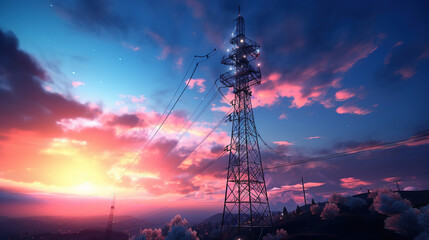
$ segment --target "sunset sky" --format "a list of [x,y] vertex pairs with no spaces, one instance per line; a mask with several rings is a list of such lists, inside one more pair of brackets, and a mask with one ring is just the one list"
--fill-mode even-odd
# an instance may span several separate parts
[[[208,1],[186,0],[156,1],[6,1],[0,2],[0,215],[11,216],[55,215],[107,215],[113,194],[117,197],[117,215],[139,215],[169,209],[202,209],[213,212],[222,212],[226,179],[227,154],[198,175],[192,174],[221,153],[230,140],[231,124],[224,121],[216,128],[230,107],[213,86],[219,75],[230,69],[219,62],[230,46],[228,40],[233,32],[239,1]],[[392,180],[399,179],[400,188],[408,190],[429,189],[429,137],[417,137],[429,133],[429,18],[427,1],[271,1],[242,1],[240,10],[246,21],[246,33],[249,38],[261,44],[262,85],[253,87],[252,101],[258,131],[267,144],[290,158],[282,157],[260,142],[269,198],[272,209],[293,208],[303,203],[300,181],[304,177],[309,200],[323,201],[332,193],[354,194],[381,187],[396,188]],[[217,49],[206,62],[201,63],[187,89],[166,122],[148,146],[144,146],[189,67],[193,68],[193,55],[207,55],[213,48]],[[371,149],[344,157],[277,168],[272,167],[309,158]],[[234,95],[227,89],[221,89],[229,101]],[[200,108],[188,122],[190,115],[201,102]],[[213,132],[200,146],[199,144],[213,128]],[[181,129],[190,126],[185,135]],[[195,119],[206,104],[206,109]]]

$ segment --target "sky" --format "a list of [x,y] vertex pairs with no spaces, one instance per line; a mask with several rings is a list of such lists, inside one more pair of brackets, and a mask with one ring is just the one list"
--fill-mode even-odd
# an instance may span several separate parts
[[[107,215],[112,196],[116,195],[116,214],[139,216],[170,211],[172,216],[181,211],[215,213],[223,210],[228,153],[202,171],[198,171],[223,152],[231,137],[231,123],[222,121],[229,109],[233,94],[230,89],[221,88],[225,98],[217,91],[216,79],[230,68],[219,63],[231,46],[228,41],[234,32],[233,20],[238,16],[238,4],[246,21],[246,36],[261,45],[260,56],[262,84],[252,87],[252,101],[257,129],[261,136],[260,147],[271,209],[293,208],[304,203],[300,183],[303,176],[308,200],[323,201],[334,192],[351,195],[382,187],[396,188],[395,179],[404,190],[424,190],[429,188],[429,137],[429,81],[429,18],[427,1],[272,1],[208,1],[186,0],[158,1],[101,1],[97,0],[57,1],[0,1],[0,215],[15,217],[47,215]],[[189,85],[158,133],[153,136],[176,89],[184,88],[185,82]],[[349,155],[332,159],[278,167],[289,163],[343,152],[354,152]],[[194,55],[205,55],[211,52],[210,57],[198,65],[193,78],[189,82],[190,73],[201,58],[194,59]]]

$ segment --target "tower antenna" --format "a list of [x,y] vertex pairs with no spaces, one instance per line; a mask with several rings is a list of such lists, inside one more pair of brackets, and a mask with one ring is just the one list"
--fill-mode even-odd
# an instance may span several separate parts
[[250,87],[261,83],[261,76],[259,60],[259,53],[260,45],[245,37],[245,22],[240,13],[240,6],[239,8],[239,15],[234,21],[236,26],[233,36],[230,40],[232,47],[222,59],[222,64],[231,66],[231,71],[225,73],[220,76],[220,82],[226,87],[232,88],[235,96],[234,100],[232,104],[234,110],[230,118],[232,122],[232,132],[230,145],[228,146],[229,156],[228,169],[220,239],[234,239],[238,238],[251,239],[262,235],[264,229],[269,229],[273,227],[272,217],[269,205],[267,191],[258,140],[258,136],[254,118],[251,100],[251,92]]
[[304,183],[303,176],[302,178],[302,185],[303,193],[304,201],[304,205],[307,205],[306,200],[305,188]]
[[105,233],[105,240],[110,240],[112,239],[112,235],[113,219],[115,204],[116,199],[116,195],[114,195],[112,200],[112,204],[111,204],[109,216],[107,226]]

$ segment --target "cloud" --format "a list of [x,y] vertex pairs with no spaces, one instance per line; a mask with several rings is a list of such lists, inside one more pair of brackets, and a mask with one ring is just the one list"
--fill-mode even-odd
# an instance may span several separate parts
[[31,195],[7,189],[0,188],[0,204],[4,204],[4,205],[9,204],[13,204],[32,203],[40,203],[43,201],[36,197]]
[[205,79],[190,79],[192,80],[188,80],[187,83],[190,89],[192,89],[196,86],[198,86],[199,90],[197,90],[201,93],[205,92],[206,87],[204,83],[205,81]]
[[[284,185],[280,187],[275,187],[269,190],[269,194],[272,195],[278,195],[286,191],[302,191],[302,185],[300,184],[296,184],[292,185]],[[307,182],[306,184],[305,182],[305,187],[307,190],[311,188],[317,187],[325,185],[325,183],[319,182]]]
[[343,90],[337,91],[335,95],[336,100],[339,101],[344,101],[349,99],[355,96],[355,93],[351,92],[350,90],[344,89]]
[[283,113],[277,118],[281,120],[288,119],[288,118],[287,114]]
[[131,43],[123,42],[122,45],[124,47],[132,50],[133,51],[139,51],[140,49],[140,47],[135,45],[129,44]]
[[145,95],[136,96],[132,95],[121,94],[118,96],[122,99],[126,99],[130,101],[132,102],[130,103],[141,103],[147,99],[143,96]]
[[130,127],[134,127],[138,124],[140,120],[138,116],[135,114],[123,114],[125,115],[118,116],[114,116],[112,120],[108,122],[110,123],[108,124],[115,125],[120,125]]
[[349,188],[351,189],[362,186],[370,185],[370,183],[353,177],[350,177],[346,178],[342,178],[340,179],[341,183],[341,186],[344,188]]
[[79,0],[73,3],[69,2],[57,2],[55,8],[59,14],[59,15],[67,20],[75,27],[81,30],[99,34],[105,33],[126,35],[129,30],[129,25],[124,18],[114,12],[112,8],[106,2],[99,0]]
[[162,48],[162,51],[160,55],[158,56],[157,57],[158,60],[165,60],[172,51],[172,47],[169,45],[168,45],[166,40],[158,34],[152,31],[149,31],[148,34],[158,46]]
[[305,139],[310,140],[323,138],[320,136],[314,136],[312,137],[308,137]]
[[399,75],[403,78],[401,79],[408,79],[414,76],[416,73],[415,69],[414,69],[410,67],[406,68],[404,68],[400,69],[395,72],[396,75]]
[[230,111],[231,110],[231,106],[215,106],[215,105],[214,103],[211,109],[213,111],[218,111],[226,113]]
[[183,66],[183,57],[179,57],[175,63],[175,67],[178,69],[181,69]]
[[421,134],[415,135],[407,139],[391,144],[386,145],[384,142],[375,140],[369,140],[360,142],[352,141],[338,142],[334,144],[333,149],[334,152],[343,152],[354,153],[367,151],[374,150],[384,150],[399,147],[405,146],[409,147],[429,144],[429,135],[425,134]]
[[371,111],[371,110],[351,105],[344,105],[337,108],[336,111],[339,114],[351,114],[362,115],[366,115],[372,112]]
[[78,81],[73,81],[72,84],[74,88],[78,88],[77,87],[85,85],[85,83]]
[[275,141],[277,142],[272,142],[280,146],[288,146],[295,145],[293,143],[285,141]]
[[[308,106],[316,102],[327,103],[328,90],[332,88],[338,88],[346,72],[350,71],[356,64],[371,55],[378,47],[380,39],[374,29],[373,23],[365,20],[375,16],[375,8],[365,4],[361,5],[338,2],[333,6],[319,3],[313,4],[310,11],[306,12],[299,11],[303,6],[298,3],[290,3],[278,2],[268,6],[264,6],[265,11],[255,13],[249,16],[255,20],[260,43],[263,48],[261,56],[265,71],[269,73],[276,73],[282,76],[277,82],[263,79],[263,85],[257,87],[261,92],[265,91],[264,96],[272,96],[264,102],[260,102],[259,106],[269,106],[277,102],[277,97],[293,98],[290,107],[300,108],[304,106]],[[287,9],[284,14],[267,16],[265,13],[276,9]],[[264,27],[268,23],[274,24],[272,29]],[[337,24],[341,21],[345,24]],[[321,18],[320,16],[330,16]]]
[[43,83],[52,81],[43,69],[39,65],[34,58],[19,49],[18,40],[12,33],[5,33],[0,30],[0,50],[2,53],[0,57],[0,76],[8,88],[0,88],[0,131],[6,131],[13,128],[15,129],[39,131],[47,134],[60,129],[56,123],[62,119],[69,118],[95,118],[100,112],[98,109],[92,108],[88,105],[84,105],[57,93],[49,92],[43,87]]

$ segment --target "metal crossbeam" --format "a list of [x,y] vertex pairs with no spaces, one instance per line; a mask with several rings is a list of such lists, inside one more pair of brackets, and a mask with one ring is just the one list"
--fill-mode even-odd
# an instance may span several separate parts
[[232,70],[221,75],[220,82],[226,87],[232,88],[236,98],[232,102],[234,110],[230,118],[232,125],[232,131],[231,140],[228,150],[230,151],[222,222],[221,233],[221,239],[231,239],[235,238],[250,239],[254,236],[258,236],[262,229],[272,227],[273,225],[259,147],[257,130],[255,124],[251,100],[251,95],[250,86],[261,84],[261,75],[259,63],[254,64],[259,60],[259,44],[258,44],[245,37],[245,20],[240,14],[234,21],[236,25],[234,36],[230,41],[232,48],[228,50],[228,54],[224,56],[221,62],[222,64],[232,66]]

